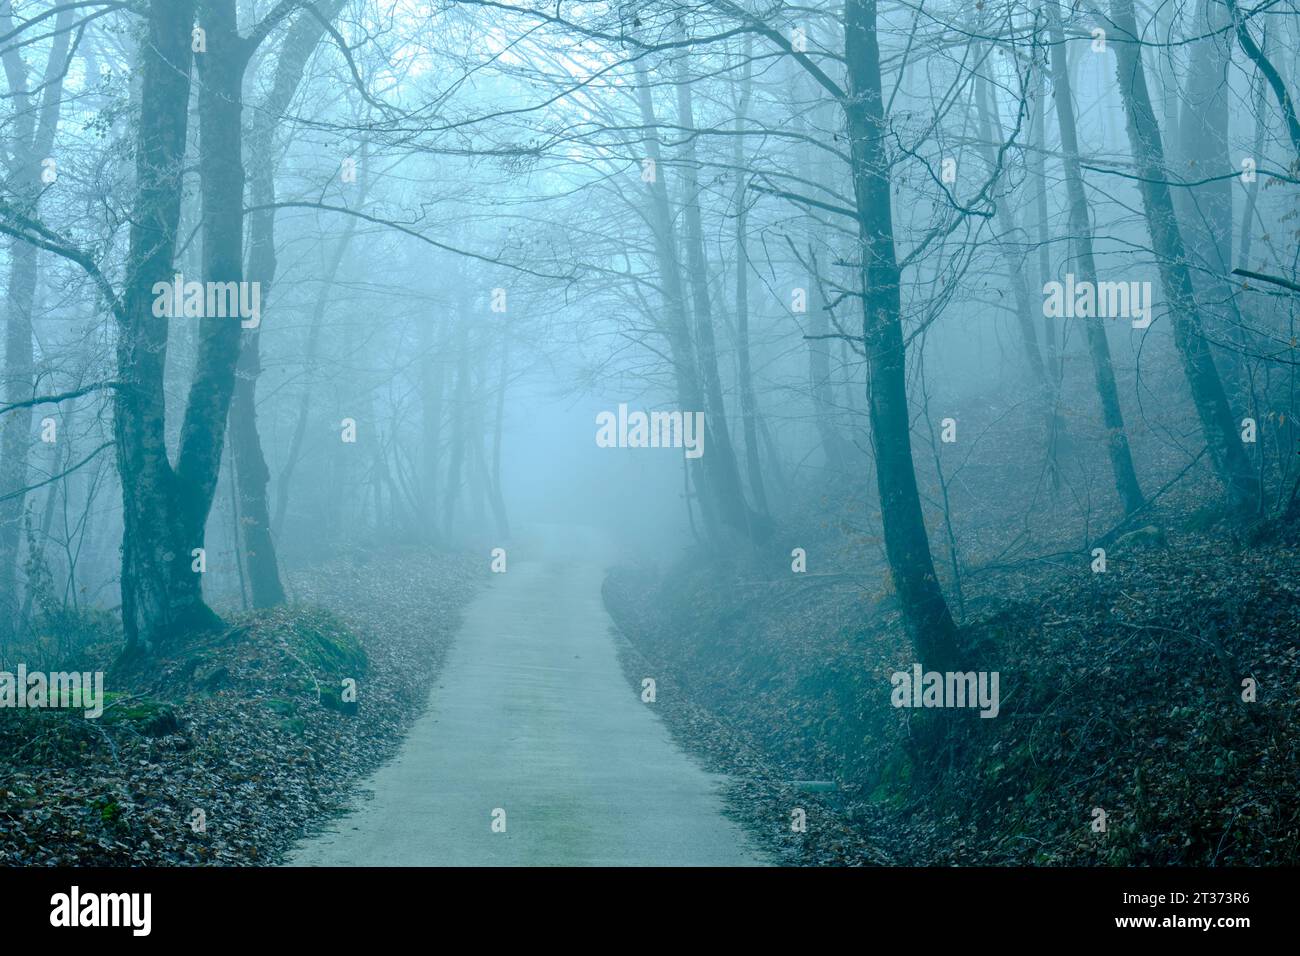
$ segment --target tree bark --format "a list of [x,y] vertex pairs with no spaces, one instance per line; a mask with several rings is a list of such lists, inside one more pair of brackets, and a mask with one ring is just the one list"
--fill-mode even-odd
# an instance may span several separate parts
[[1203,331],[1203,322],[1167,180],[1162,139],[1152,109],[1143,66],[1132,0],[1112,0],[1111,17],[1121,34],[1114,39],[1119,86],[1125,109],[1129,136],[1140,179],[1139,186],[1164,290],[1172,315],[1175,342],[1215,467],[1234,509],[1242,510],[1259,505],[1260,487],[1238,435],[1236,423]]
[[957,661],[956,628],[935,573],[915,477],[906,386],[906,359],[901,320],[900,274],[894,244],[889,167],[884,145],[885,125],[878,42],[876,0],[847,0],[845,48],[848,82],[845,104],[861,251],[864,300],[864,340],[868,356],[868,400],[886,552],[896,590],[919,662],[928,670],[954,670]]
[[[269,469],[263,453],[256,414],[256,388],[260,370],[260,326],[244,330],[229,414],[231,452],[241,513],[240,536],[255,608],[264,608],[284,602],[285,593],[281,582],[268,502]],[[297,91],[309,60],[325,31],[323,20],[304,12],[292,24],[280,49],[270,93],[256,112],[249,139],[251,206],[268,207],[275,203],[275,128]],[[248,280],[259,287],[261,307],[265,314],[278,265],[275,247],[275,209],[258,207],[249,217]],[[332,0],[320,14],[324,20],[332,20],[342,5],[341,0]]]
[[203,601],[200,575],[191,570],[191,550],[202,545],[191,536],[193,504],[186,501],[187,491],[168,461],[165,434],[164,374],[169,318],[153,315],[154,283],[171,281],[182,194],[190,86],[193,0],[151,0],[148,11],[148,35],[141,47],[141,104],[136,151],[137,192],[131,221],[129,258],[117,346],[118,387],[115,391],[114,432],[123,497],[122,612],[128,654],[154,651],[179,632],[218,625],[219,620]]

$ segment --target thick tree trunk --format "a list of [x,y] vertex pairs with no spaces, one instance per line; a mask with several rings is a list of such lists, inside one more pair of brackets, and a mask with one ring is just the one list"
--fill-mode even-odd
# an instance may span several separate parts
[[876,0],[847,0],[845,50],[848,84],[845,106],[861,247],[864,300],[864,335],[869,367],[868,397],[886,553],[895,586],[919,662],[927,669],[943,671],[954,669],[958,656],[955,625],[935,573],[915,477],[906,386],[905,350],[901,322],[900,274],[894,244],[889,167],[884,145],[885,124],[876,23]]
[[1236,423],[1203,331],[1202,318],[1167,180],[1162,139],[1153,114],[1142,61],[1132,0],[1112,0],[1111,16],[1120,33],[1113,41],[1121,96],[1124,102],[1129,136],[1140,179],[1140,191],[1166,297],[1173,319],[1174,339],[1215,467],[1236,510],[1258,506],[1260,487],[1238,435]]
[[129,653],[151,651],[182,631],[216,625],[219,620],[203,601],[200,575],[191,570],[191,551],[202,544],[191,535],[193,506],[168,460],[165,436],[164,374],[169,318],[153,314],[153,284],[170,282],[181,203],[190,88],[191,40],[194,12],[193,0],[151,0],[148,15],[148,35],[141,48],[141,104],[136,151],[137,194],[133,211],[126,285],[117,348],[119,386],[115,391],[114,427],[123,496],[122,613]]
[[[234,283],[235,289],[244,281],[242,255],[245,174],[242,162],[242,79],[248,59],[236,28],[236,0],[200,0],[200,25],[205,29],[208,52],[199,54],[199,165],[202,208],[202,271],[206,283]],[[176,472],[182,530],[192,548],[203,547],[206,523],[217,484],[225,440],[226,424],[234,389],[241,342],[241,321],[239,315],[229,316],[206,315],[200,319],[198,354],[182,423]]]

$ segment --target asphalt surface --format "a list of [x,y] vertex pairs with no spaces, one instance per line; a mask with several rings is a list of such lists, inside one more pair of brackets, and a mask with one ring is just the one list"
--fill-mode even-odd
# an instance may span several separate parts
[[719,781],[675,745],[663,724],[623,676],[600,593],[608,552],[594,533],[581,529],[551,529],[530,535],[507,549],[507,572],[489,574],[490,579],[467,610],[462,627],[431,693],[429,709],[413,726],[398,756],[372,775],[354,810],[295,848],[288,861],[292,865],[453,865],[752,865],[766,862],[751,839],[721,812]]

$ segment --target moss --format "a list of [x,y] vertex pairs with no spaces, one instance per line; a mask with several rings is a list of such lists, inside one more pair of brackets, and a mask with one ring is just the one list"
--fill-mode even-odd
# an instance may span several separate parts
[[[333,678],[360,677],[366,673],[368,666],[366,655],[359,639],[339,617],[323,609],[297,606],[276,608],[249,616],[236,628],[247,633],[242,643],[268,648],[277,647],[291,659],[299,671],[291,681],[315,692],[315,682],[302,673],[303,665],[317,681],[337,683]],[[250,666],[259,662],[250,660]]]
[[130,724],[137,732],[150,737],[162,737],[179,732],[181,728],[179,717],[174,707],[168,703],[147,698],[131,700],[120,706],[109,706],[116,700],[122,698],[121,694],[105,694],[103,719],[109,724]]
[[345,624],[329,612],[312,609],[295,614],[294,625],[289,635],[291,648],[306,662],[320,673],[356,678],[366,673],[368,662],[359,640]]
[[901,806],[908,799],[913,773],[913,761],[902,749],[894,752],[882,769],[877,784],[869,793],[868,800],[874,804]]
[[112,826],[120,820],[122,812],[120,805],[114,800],[107,798],[100,798],[93,803],[92,807],[97,813],[102,823],[107,826]]

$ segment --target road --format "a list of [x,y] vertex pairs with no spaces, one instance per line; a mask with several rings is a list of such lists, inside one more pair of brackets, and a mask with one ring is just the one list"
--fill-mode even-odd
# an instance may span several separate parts
[[589,530],[533,534],[508,548],[506,573],[494,574],[467,609],[462,627],[431,693],[429,708],[412,728],[400,752],[364,785],[373,794],[322,833],[299,844],[287,860],[292,865],[667,865],[752,865],[766,862],[749,836],[722,814],[718,778],[705,772],[672,741],[665,727],[624,678],[600,592],[609,551]]

